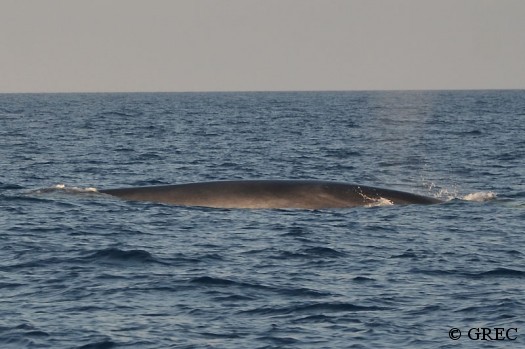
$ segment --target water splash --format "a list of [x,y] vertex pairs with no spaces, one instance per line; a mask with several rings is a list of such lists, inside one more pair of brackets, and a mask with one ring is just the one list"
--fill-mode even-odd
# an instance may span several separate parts
[[477,202],[484,202],[493,200],[497,198],[497,194],[492,191],[485,191],[475,192],[467,194],[462,195],[459,190],[456,186],[449,188],[441,188],[433,182],[426,182],[424,183],[428,190],[431,196],[445,201],[458,200]]
[[88,187],[84,188],[76,187],[75,186],[69,187],[64,184],[57,184],[53,186],[48,188],[42,188],[34,190],[32,193],[36,194],[53,193],[64,193],[68,194],[85,193],[98,193],[98,192],[97,188],[93,187]]
[[461,199],[467,201],[482,202],[489,201],[493,200],[497,198],[497,194],[491,191],[487,191],[489,192],[476,192],[468,194],[462,197]]

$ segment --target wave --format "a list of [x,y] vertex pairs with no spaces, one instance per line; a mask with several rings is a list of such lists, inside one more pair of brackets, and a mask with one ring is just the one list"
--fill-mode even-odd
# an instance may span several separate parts
[[345,253],[336,250],[328,247],[312,247],[304,249],[302,251],[305,255],[313,257],[341,257],[345,256]]
[[88,261],[99,262],[122,263],[130,264],[139,263],[141,264],[146,263],[155,263],[166,264],[156,258],[150,253],[148,251],[136,249],[132,250],[124,250],[117,248],[108,248],[96,251],[83,258],[84,260]]
[[327,313],[348,312],[355,312],[378,311],[388,310],[389,308],[374,306],[366,306],[349,303],[327,302],[322,302],[320,303],[309,303],[290,306],[265,306],[245,311],[242,313],[251,313],[271,315],[291,314],[298,313],[321,314]]
[[352,279],[354,282],[363,283],[368,282],[372,282],[376,281],[376,279],[362,276],[357,276]]
[[139,111],[124,111],[118,110],[120,111],[114,110],[110,110],[112,111],[105,111],[98,114],[104,117],[110,116],[123,117],[133,117],[140,116],[142,113]]
[[33,324],[25,322],[11,327],[7,326],[0,326],[0,346],[3,348],[32,348],[47,347],[46,343],[51,334],[36,327]]
[[14,184],[10,183],[6,183],[0,182],[0,189],[3,190],[11,190],[24,189],[24,187]]
[[201,277],[197,277],[192,279],[190,282],[207,286],[228,286],[232,285],[247,286],[252,286],[252,285],[244,283],[240,283],[232,280],[220,278],[211,277],[207,276],[203,276]]
[[500,267],[491,270],[478,272],[467,272],[456,270],[423,270],[414,268],[410,271],[413,273],[421,273],[426,275],[437,276],[450,276],[465,277],[474,279],[495,278],[525,278],[525,271],[514,269]]
[[224,278],[207,276],[203,276],[199,277],[196,277],[190,280],[190,283],[208,287],[234,287],[242,289],[251,289],[268,292],[288,295],[292,296],[311,297],[317,297],[330,296],[330,293],[304,288],[288,288],[284,286],[272,286],[233,280]]
[[77,347],[77,349],[108,349],[117,346],[117,343],[114,342],[108,339],[109,340],[104,340],[97,342],[87,344]]
[[280,260],[300,259],[307,260],[317,261],[320,259],[333,259],[343,257],[347,255],[343,252],[341,252],[331,248],[325,247],[312,247],[310,248],[300,249],[296,251],[278,251],[277,254],[273,258]]
[[[89,252],[87,255],[80,257],[73,257],[67,258],[54,256],[46,258],[32,259],[32,260],[17,262],[13,264],[0,266],[0,270],[8,271],[21,269],[22,268],[44,268],[53,265],[74,265],[90,263],[120,264],[129,265],[153,263],[166,265],[171,263],[166,262],[155,257],[150,253],[148,251],[136,249],[132,250],[124,250],[117,248],[108,248]],[[6,287],[17,286],[15,284],[0,283],[0,288]]]
[[475,274],[470,274],[469,276],[476,278],[495,277],[500,278],[498,277],[509,278],[525,278],[525,271],[518,270],[514,269],[504,268],[495,268],[497,269],[490,270],[488,271]]

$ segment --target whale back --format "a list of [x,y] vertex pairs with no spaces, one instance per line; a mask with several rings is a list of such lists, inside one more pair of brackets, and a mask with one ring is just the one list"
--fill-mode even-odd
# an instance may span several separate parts
[[155,202],[185,206],[197,206],[221,208],[292,208],[307,209],[340,208],[373,205],[385,199],[387,203],[396,204],[433,204],[441,201],[432,198],[400,191],[337,182],[315,181],[269,180],[249,180],[247,181],[221,181],[183,184],[156,186],[124,188],[101,190],[99,192],[130,200]]

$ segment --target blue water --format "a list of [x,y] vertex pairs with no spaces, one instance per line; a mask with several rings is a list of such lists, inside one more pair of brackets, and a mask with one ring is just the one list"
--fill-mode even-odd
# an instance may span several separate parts
[[[525,91],[416,91],[412,92],[193,93],[116,94],[5,94],[0,96],[0,348],[457,348],[525,347]],[[389,206],[326,210],[257,210],[200,208],[125,201],[97,193],[96,188],[168,184],[227,179],[310,179],[343,181],[407,191],[443,198],[447,203],[428,206]],[[469,328],[515,328],[514,341],[481,341],[468,338]],[[463,335],[457,342],[449,338],[449,329],[459,328]]]

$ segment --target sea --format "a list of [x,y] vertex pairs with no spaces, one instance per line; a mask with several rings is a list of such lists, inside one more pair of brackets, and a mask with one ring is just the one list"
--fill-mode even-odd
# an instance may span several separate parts
[[[446,91],[249,92],[207,93],[130,93],[0,94],[0,348],[76,348],[80,349],[147,348],[525,348],[525,90],[456,90]],[[353,183],[410,192],[443,199],[442,205],[384,205],[339,209],[223,209],[128,201],[100,193],[100,189],[224,180],[252,179],[322,180]]]

